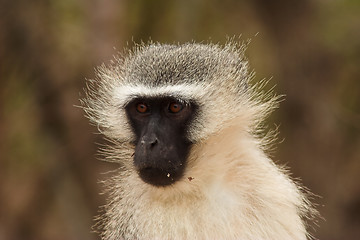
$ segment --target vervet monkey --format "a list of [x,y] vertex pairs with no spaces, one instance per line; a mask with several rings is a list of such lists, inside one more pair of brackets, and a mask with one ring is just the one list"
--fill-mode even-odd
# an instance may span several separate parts
[[315,212],[301,187],[292,181],[285,170],[275,165],[264,152],[271,138],[262,133],[264,120],[278,105],[278,97],[271,92],[264,92],[259,84],[251,85],[252,76],[244,53],[246,45],[231,43],[225,45],[188,43],[181,45],[171,45],[154,43],[144,44],[127,53],[117,57],[108,66],[104,65],[98,68],[96,80],[88,80],[87,96],[81,101],[88,117],[112,144],[104,151],[106,160],[122,163],[119,172],[108,183],[109,193],[108,202],[100,222],[103,230],[101,237],[106,240],[130,239],[149,240],[192,239],[287,240],[304,240],[309,238],[304,221]]

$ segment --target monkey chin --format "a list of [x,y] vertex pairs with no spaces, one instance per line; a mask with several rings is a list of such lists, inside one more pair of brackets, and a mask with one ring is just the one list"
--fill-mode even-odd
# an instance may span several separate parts
[[138,174],[143,181],[153,186],[160,187],[164,187],[169,186],[173,184],[179,180],[183,175],[183,171],[179,169],[169,168],[171,169],[163,169],[151,167],[146,167],[138,170]]

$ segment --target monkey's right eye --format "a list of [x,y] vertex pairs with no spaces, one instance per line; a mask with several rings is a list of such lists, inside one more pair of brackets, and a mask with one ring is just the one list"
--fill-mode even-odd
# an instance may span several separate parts
[[146,104],[142,103],[138,103],[136,106],[136,108],[137,112],[141,113],[145,113],[148,112],[148,106]]

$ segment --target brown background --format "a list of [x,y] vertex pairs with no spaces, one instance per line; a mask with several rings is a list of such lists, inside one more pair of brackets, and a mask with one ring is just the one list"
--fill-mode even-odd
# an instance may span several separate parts
[[280,139],[284,139],[273,156],[276,162],[289,165],[294,177],[299,178],[313,192],[322,197],[315,200],[322,215],[326,220],[319,221],[320,227],[316,228],[315,236],[321,240],[360,239],[360,16],[360,0],[275,0],[235,1],[177,0],[138,1],[102,0],[0,0],[0,240],[32,239],[36,240],[49,239],[99,239],[90,229],[99,206],[104,203],[104,196],[98,194],[102,188],[98,181],[107,177],[103,172],[117,168],[115,164],[98,161],[96,155],[97,144],[105,143],[83,116],[82,110],[76,107],[84,85],[84,78],[94,78],[94,68],[103,62],[108,62],[117,51],[136,42],[152,40],[161,42],[210,41],[224,43],[228,37],[242,35],[241,40],[252,38],[247,54],[253,67],[257,73],[257,80],[271,77],[278,93],[286,94],[286,99],[270,121],[280,125]]

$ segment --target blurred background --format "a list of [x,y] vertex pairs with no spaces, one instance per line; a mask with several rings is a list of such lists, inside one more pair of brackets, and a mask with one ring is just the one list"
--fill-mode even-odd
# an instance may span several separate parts
[[98,207],[105,202],[100,181],[108,177],[104,172],[118,168],[116,164],[99,161],[96,153],[98,146],[104,142],[94,126],[90,126],[81,109],[77,108],[85,83],[85,78],[94,78],[94,68],[104,62],[108,63],[117,52],[142,41],[146,42],[150,39],[164,43],[174,43],[190,41],[225,43],[228,36],[245,41],[252,38],[247,53],[252,67],[257,73],[256,80],[272,77],[271,84],[276,84],[276,92],[286,95],[286,99],[272,116],[270,122],[280,125],[280,140],[284,139],[273,154],[275,162],[290,166],[293,178],[299,178],[314,194],[321,196],[314,199],[323,218],[312,232],[320,240],[360,239],[360,0],[255,0],[251,1],[161,0],[88,0],[0,0],[0,240],[46,240],[99,239],[97,234],[91,232],[94,216],[98,214]]

